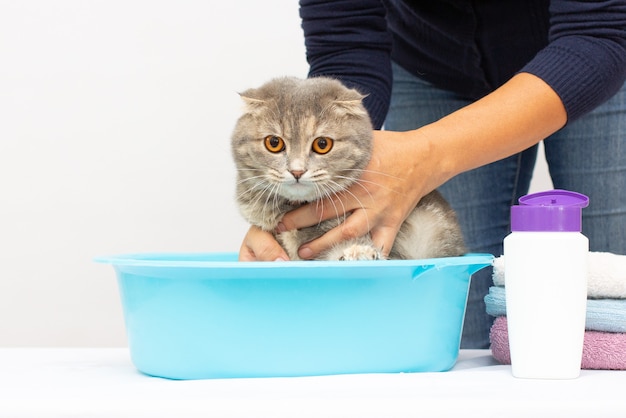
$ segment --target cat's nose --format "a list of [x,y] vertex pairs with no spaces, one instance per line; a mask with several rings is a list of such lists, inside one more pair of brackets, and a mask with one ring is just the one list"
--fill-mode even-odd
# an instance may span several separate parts
[[290,172],[296,180],[299,180],[301,178],[305,171],[303,170],[291,170]]

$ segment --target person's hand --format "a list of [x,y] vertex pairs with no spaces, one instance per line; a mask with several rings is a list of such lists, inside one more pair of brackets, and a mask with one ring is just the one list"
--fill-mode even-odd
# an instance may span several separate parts
[[299,251],[299,256],[304,259],[311,259],[338,242],[365,235],[370,233],[375,245],[381,248],[384,256],[388,255],[401,225],[422,197],[439,185],[431,174],[433,165],[428,159],[428,153],[420,154],[428,149],[427,141],[414,131],[410,133],[383,131],[374,131],[372,158],[358,182],[352,185],[347,191],[325,199],[305,205],[286,214],[279,225],[278,231],[297,229],[314,225],[323,220],[349,215],[342,224],[321,237],[302,246]]
[[[341,241],[370,233],[375,244],[388,256],[401,224],[423,196],[458,174],[520,152],[545,138],[564,126],[567,121],[567,112],[558,94],[545,82],[532,74],[519,73],[495,91],[475,102],[431,124],[413,131],[404,132],[374,131],[372,159],[358,182],[341,194],[305,205],[285,215],[277,231],[296,229],[314,225],[323,220],[349,215],[341,225],[300,248],[299,256],[304,259],[314,258],[324,250]],[[270,234],[250,229],[242,248],[242,259],[259,259],[268,260],[280,258],[279,245]]]
[[244,238],[239,254],[239,261],[285,261],[289,260],[289,257],[271,233],[262,230],[255,226],[251,226]]
[[[277,228],[278,232],[312,226],[323,220],[345,216],[345,221],[340,225],[319,238],[304,245],[299,251],[299,256],[304,259],[312,259],[338,242],[365,235],[370,233],[375,245],[382,250],[383,256],[388,256],[400,226],[422,197],[440,184],[423,180],[436,178],[432,175],[432,164],[428,163],[426,142],[416,131],[406,132],[374,131],[372,158],[359,180],[346,191],[325,199],[305,205],[286,214]],[[239,253],[239,261],[266,261],[289,260],[288,256],[272,234],[252,226],[246,234]]]

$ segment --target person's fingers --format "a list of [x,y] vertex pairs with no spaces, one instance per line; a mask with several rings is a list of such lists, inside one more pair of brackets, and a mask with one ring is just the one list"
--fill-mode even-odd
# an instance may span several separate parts
[[324,198],[318,201],[306,204],[291,211],[284,215],[277,229],[280,232],[308,227],[329,219],[340,218],[350,213],[356,209],[363,208],[363,204],[364,198],[357,195],[358,189],[356,193],[354,191],[335,194],[329,197]]
[[271,233],[264,231],[257,227],[252,226],[249,230],[245,237],[239,252],[239,261],[285,261],[289,260],[289,257]]
[[[348,216],[344,222],[318,238],[301,246],[298,253],[301,258],[306,259],[310,259],[318,257],[321,253],[331,248],[336,243],[370,234],[373,242],[376,247],[380,249],[384,257],[388,257],[403,220],[400,215],[388,210],[382,215],[375,219],[369,217],[374,215],[372,212],[365,209],[354,210],[352,215]],[[379,223],[382,221],[387,221],[384,223]]]
[[317,257],[322,253],[338,243],[347,240],[366,235],[369,231],[369,223],[367,220],[367,213],[363,210],[359,210],[346,218],[345,222],[332,229],[320,237],[301,246],[298,252],[299,256],[304,259],[312,259]]
[[398,228],[389,226],[385,226],[376,228],[371,231],[371,237],[375,247],[380,249],[384,258],[388,258],[398,233]]
[[[423,171],[429,169],[407,157],[406,148],[407,144],[405,134],[400,132],[386,132],[374,131],[374,152],[368,165],[363,171],[358,181],[342,193],[305,205],[286,214],[277,228],[279,232],[307,227],[332,218],[342,218],[346,215],[342,224],[314,240],[303,245],[299,250],[299,256],[304,259],[316,258],[323,252],[340,242],[362,236],[370,233],[375,245],[387,256],[390,252],[395,238],[401,225],[419,200],[425,190],[422,183]],[[390,136],[386,139],[379,139],[383,136]]]

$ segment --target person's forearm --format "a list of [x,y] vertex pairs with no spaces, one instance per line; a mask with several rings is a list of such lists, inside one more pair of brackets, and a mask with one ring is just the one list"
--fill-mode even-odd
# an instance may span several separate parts
[[529,74],[519,74],[500,89],[479,101],[424,127],[411,131],[374,131],[374,146],[372,158],[358,183],[354,185],[349,193],[330,196],[337,201],[327,204],[308,204],[286,214],[281,223],[282,230],[299,229],[343,214],[337,212],[337,207],[352,213],[343,224],[300,248],[299,256],[305,259],[311,258],[338,242],[369,233],[378,248],[390,250],[400,226],[421,198],[457,174],[515,154],[537,143],[563,126],[567,118],[562,102],[550,87],[537,77]]
[[539,142],[565,125],[567,118],[565,109],[559,97],[545,82],[533,75],[521,72],[497,90],[480,100],[414,132],[422,140],[426,139],[429,143],[428,148],[437,166],[440,179],[432,179],[441,184],[454,176],[468,170],[490,163],[517,153]]

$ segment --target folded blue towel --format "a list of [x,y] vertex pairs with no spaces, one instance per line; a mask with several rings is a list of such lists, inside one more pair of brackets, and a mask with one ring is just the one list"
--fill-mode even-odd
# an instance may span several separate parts
[[[587,299],[586,324],[586,329],[589,330],[619,333],[626,333],[626,299]],[[488,314],[495,317],[506,316],[506,311],[505,288],[500,286],[493,286],[489,288],[489,293],[484,299],[486,306],[486,310]]]

